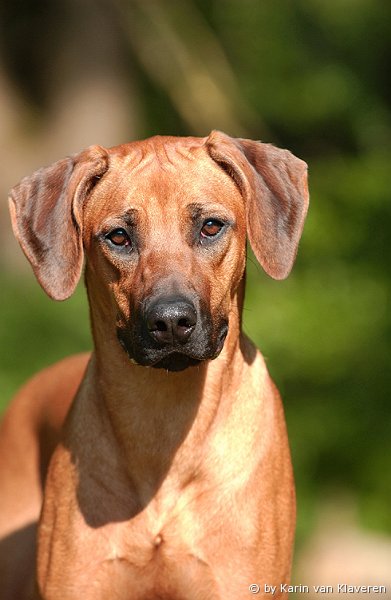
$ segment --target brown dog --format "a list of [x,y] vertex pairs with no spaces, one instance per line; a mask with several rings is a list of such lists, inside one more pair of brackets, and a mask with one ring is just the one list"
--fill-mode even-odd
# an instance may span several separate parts
[[[33,570],[35,526],[44,499],[38,528],[37,577],[40,598],[47,600],[241,600],[273,584],[276,596],[284,595],[290,572],[295,513],[294,489],[289,451],[281,402],[260,354],[240,330],[243,305],[246,231],[257,259],[268,274],[277,279],[287,277],[294,260],[308,204],[306,165],[286,150],[213,132],[208,138],[157,137],[108,149],[96,146],[35,173],[13,189],[10,202],[14,231],[44,290],[56,300],[70,297],[82,272],[84,247],[94,346],[92,357],[78,356],[61,362],[31,379],[11,405],[3,423],[0,450],[0,518],[4,567],[2,599],[29,597],[29,569]],[[75,395],[61,435],[62,422]]]

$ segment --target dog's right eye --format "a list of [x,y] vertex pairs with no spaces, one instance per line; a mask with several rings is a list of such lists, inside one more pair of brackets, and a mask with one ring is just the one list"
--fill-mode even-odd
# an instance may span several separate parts
[[116,228],[110,232],[105,236],[110,242],[116,246],[131,246],[131,241],[129,236],[126,231],[122,228]]

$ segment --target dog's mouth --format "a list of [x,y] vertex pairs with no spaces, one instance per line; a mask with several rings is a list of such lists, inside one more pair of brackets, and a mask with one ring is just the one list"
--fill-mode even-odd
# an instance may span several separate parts
[[207,337],[196,344],[187,345],[180,347],[173,347],[168,345],[163,348],[148,347],[141,343],[134,344],[132,337],[128,329],[117,328],[117,337],[122,347],[129,357],[132,362],[142,366],[151,367],[157,369],[162,369],[172,372],[178,372],[198,365],[207,360],[212,360],[216,358],[222,350],[228,331],[228,322],[224,322],[220,328],[217,338],[213,343]]
[[172,352],[172,353],[160,360],[150,366],[157,369],[164,369],[171,372],[178,372],[191,367],[199,365],[203,361],[199,359],[193,358],[184,354],[177,352]]

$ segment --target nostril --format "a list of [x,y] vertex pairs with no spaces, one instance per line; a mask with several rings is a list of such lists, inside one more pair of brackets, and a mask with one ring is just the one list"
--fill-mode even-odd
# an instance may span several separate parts
[[156,329],[157,331],[166,332],[168,329],[167,325],[164,321],[160,320],[159,320],[155,322]]
[[186,329],[190,328],[194,326],[194,323],[190,322],[191,321],[187,318],[180,318],[178,321],[178,326],[182,328]]

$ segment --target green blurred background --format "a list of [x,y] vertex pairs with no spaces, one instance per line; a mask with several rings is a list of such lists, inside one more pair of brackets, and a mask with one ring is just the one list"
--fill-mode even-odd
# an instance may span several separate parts
[[36,168],[93,143],[112,145],[155,134],[205,135],[217,127],[232,135],[264,140],[289,149],[309,163],[311,205],[296,264],[288,281],[270,281],[250,255],[244,328],[262,350],[284,399],[296,476],[298,501],[298,529],[295,571],[297,581],[320,576],[326,584],[337,576],[341,556],[345,573],[367,585],[374,576],[378,584],[386,583],[379,565],[391,563],[391,521],[390,298],[390,184],[391,114],[390,110],[391,4],[388,0],[113,0],[19,0],[3,2],[0,8],[0,188],[2,193],[0,235],[1,312],[0,323],[0,405],[3,409],[19,385],[33,372],[67,354],[91,348],[86,301],[82,284],[73,298],[61,305],[48,300],[35,281],[12,236],[6,206],[7,189]]

